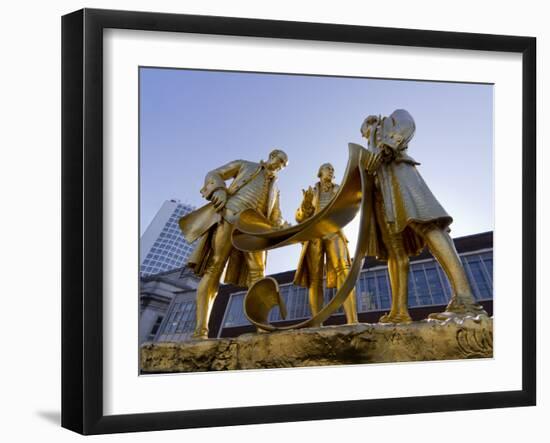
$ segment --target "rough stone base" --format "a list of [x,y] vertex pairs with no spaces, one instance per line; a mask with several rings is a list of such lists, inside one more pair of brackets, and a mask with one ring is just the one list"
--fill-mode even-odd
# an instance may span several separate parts
[[209,339],[181,342],[145,343],[141,349],[141,373],[164,373],[294,367],[414,361],[442,360],[476,358],[491,358],[493,354],[493,320],[485,316],[473,318],[452,318],[446,321],[426,320],[404,324],[364,324],[335,326],[256,334],[245,334],[236,338]]

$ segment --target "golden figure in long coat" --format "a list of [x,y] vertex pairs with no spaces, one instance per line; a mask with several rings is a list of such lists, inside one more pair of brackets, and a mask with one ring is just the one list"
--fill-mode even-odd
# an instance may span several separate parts
[[396,110],[389,117],[368,116],[361,128],[361,133],[368,141],[368,150],[373,154],[372,161],[367,167],[367,172],[374,176],[374,218],[369,238],[369,250],[367,255],[387,260],[392,294],[391,312],[381,317],[380,322],[406,322],[411,320],[407,306],[408,288],[409,256],[419,254],[425,245],[438,261],[450,281],[453,294],[445,312],[430,317],[443,319],[454,314],[480,314],[486,312],[475,301],[462,264],[449,234],[452,217],[443,209],[422,178],[416,167],[419,163],[407,154],[408,144],[415,132],[415,124],[411,115],[406,110]]
[[[321,238],[311,240],[303,243],[300,259],[294,278],[294,284],[309,288],[309,303],[312,314],[316,315],[323,307],[323,280],[326,273],[326,288],[339,288],[346,278],[351,264],[349,252],[347,246],[347,240],[342,230]],[[301,205],[296,212],[296,221],[300,223],[317,213],[326,206],[338,191],[339,185],[333,182],[334,176],[334,168],[329,162],[320,166],[318,173],[319,182],[307,190],[303,191],[304,197]],[[357,323],[356,292],[352,290],[343,305],[346,318],[348,324]]]
[[[206,176],[204,185],[200,192],[210,203],[181,218],[179,224],[186,239],[190,243],[198,239],[197,246],[186,264],[198,275],[202,277],[197,289],[197,302],[195,338],[207,338],[210,312],[217,293],[223,271],[226,265],[225,282],[239,286],[249,286],[264,276],[265,266],[265,251],[242,252],[232,246],[231,235],[235,224],[241,212],[247,209],[253,209],[267,219],[274,228],[285,226],[279,204],[279,192],[276,186],[277,172],[284,168],[288,162],[287,154],[277,149],[271,152],[267,161],[258,163],[242,160],[236,160],[209,172]],[[225,182],[230,179],[234,179],[228,187]]]

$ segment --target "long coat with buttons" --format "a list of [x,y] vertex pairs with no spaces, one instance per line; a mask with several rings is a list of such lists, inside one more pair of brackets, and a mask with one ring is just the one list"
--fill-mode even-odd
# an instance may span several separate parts
[[[297,268],[295,274],[293,282],[295,285],[305,287],[310,287],[313,282],[313,279],[311,273],[311,266],[308,259],[308,251],[310,247],[310,241],[307,241],[302,244],[302,248]],[[330,260],[326,260],[323,269],[323,277],[326,277],[326,288],[335,288],[337,285],[337,280],[336,271]],[[320,211],[320,184],[318,181],[314,187],[314,194],[312,202],[314,212],[312,215]],[[295,215],[298,222],[302,222],[306,218],[302,215],[300,207]],[[332,235],[341,237],[343,241],[347,243],[347,239],[341,229],[340,231]],[[332,189],[332,197],[336,194],[339,188],[339,184],[333,184]],[[348,266],[351,265],[349,254],[345,258],[347,261]]]
[[[410,256],[419,254],[425,246],[425,240],[411,226],[414,222],[417,226],[432,225],[444,230],[450,230],[449,226],[453,220],[438,201],[425,182],[417,169],[419,163],[407,154],[408,146],[404,146],[396,150],[392,150],[389,160],[383,161],[376,173],[374,190],[373,195],[367,197],[373,199],[375,206],[369,239],[368,256],[374,256],[381,260],[387,260],[389,253],[382,237],[379,223],[385,223],[390,234],[401,234],[405,251]],[[377,133],[373,132],[369,141],[369,150],[373,155],[381,152],[376,139]]]
[[[198,242],[186,265],[199,276],[204,275],[212,251],[211,244],[211,239],[217,225],[224,217],[228,223],[235,223],[239,215],[226,215],[225,211],[217,212],[211,202],[204,206],[186,215],[179,220],[179,225],[188,243]],[[205,199],[210,200],[215,190],[222,188],[227,190],[228,200],[251,181],[261,170],[263,164],[242,160],[235,160],[211,171],[206,175],[203,187],[200,192]],[[248,275],[248,268],[242,252],[234,248],[230,255],[224,281],[226,283],[246,287]],[[268,195],[267,210],[267,217],[273,226],[280,226],[283,222],[279,202],[279,192],[274,178],[271,184]],[[226,188],[225,180],[233,179],[230,185]]]

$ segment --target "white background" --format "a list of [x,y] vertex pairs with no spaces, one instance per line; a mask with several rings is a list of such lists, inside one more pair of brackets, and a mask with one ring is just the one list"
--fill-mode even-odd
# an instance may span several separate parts
[[[279,2],[209,1],[178,3],[141,1],[21,3],[4,5],[1,41],[3,62],[0,72],[0,100],[3,155],[0,174],[3,208],[2,227],[2,293],[4,302],[2,314],[4,336],[0,380],[1,423],[0,434],[6,442],[37,439],[49,441],[70,441],[83,438],[59,428],[60,390],[60,49],[60,16],[83,6],[310,21],[538,36],[539,133],[538,144],[542,151],[543,122],[550,118],[541,111],[549,101],[548,93],[540,88],[544,72],[549,72],[547,55],[550,36],[540,2],[496,2],[492,4],[464,1],[451,5],[442,3],[393,1],[379,13],[365,2]],[[314,422],[163,432],[95,437],[96,440],[118,439],[132,441],[179,441],[186,439],[237,441],[294,441],[312,436],[317,441],[333,441],[344,438],[372,439],[385,437],[394,440],[420,441],[430,437],[444,438],[448,441],[512,440],[544,432],[549,411],[550,391],[543,377],[539,377],[539,407],[489,411],[474,411]],[[544,343],[549,333],[548,325],[539,324],[539,375],[548,367],[548,350],[544,353]],[[545,196],[548,181],[542,177],[543,160],[539,157],[539,191]],[[539,208],[539,226],[548,221],[547,206]],[[539,274],[548,266],[548,254],[540,253]],[[540,248],[549,247],[547,234],[541,232]],[[539,294],[548,293],[549,285],[540,279]],[[543,298],[538,305],[539,313],[549,305]]]
[[[521,175],[511,173],[521,161],[521,127],[515,123],[521,120],[521,57],[517,55],[452,50],[399,48],[371,45],[304,42],[240,37],[212,36],[120,30],[109,30],[104,35],[104,295],[104,412],[109,415],[147,412],[309,402],[516,390],[521,389],[521,335],[516,333],[520,326],[521,298],[508,295],[521,293],[521,278],[510,280],[509,275],[517,275],[517,263],[508,257],[521,257]],[[496,300],[494,359],[451,361],[431,363],[305,368],[269,371],[240,371],[148,377],[136,377],[136,363],[139,359],[137,343],[137,284],[136,276],[138,226],[137,151],[138,117],[138,65],[153,66],[192,67],[269,72],[273,71],[399,78],[416,78],[461,81],[475,81],[495,83],[495,199],[494,292]],[[318,387],[335,383],[339,387],[326,391]],[[204,395],[204,385],[217,395]]]

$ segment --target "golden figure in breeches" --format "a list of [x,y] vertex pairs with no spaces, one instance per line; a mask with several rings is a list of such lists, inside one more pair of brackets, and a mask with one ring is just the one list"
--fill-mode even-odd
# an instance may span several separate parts
[[[231,244],[231,236],[234,226],[226,220],[222,219],[213,231],[210,241],[210,248],[211,250],[209,259],[197,289],[197,313],[196,311],[197,324],[195,332],[195,336],[202,337],[208,334],[208,322],[213,303],[217,294],[222,274],[226,264],[230,257],[231,253],[238,254]],[[242,253],[245,261],[244,265],[248,268],[248,272],[246,284],[248,287],[256,281],[264,277],[265,265],[265,252],[259,251],[257,252],[246,252]]]
[[369,150],[374,154],[371,158],[375,159],[367,168],[367,172],[374,176],[374,215],[377,235],[372,239],[373,248],[367,254],[387,261],[392,293],[392,303],[390,312],[380,318],[381,322],[401,322],[412,321],[408,311],[408,285],[409,257],[418,254],[426,246],[442,267],[450,282],[453,292],[452,297],[444,313],[433,314],[429,317],[444,319],[451,315],[462,314],[474,315],[486,313],[480,305],[475,302],[466,274],[449,233],[449,225],[453,221],[433,195],[416,169],[418,163],[407,154],[408,143],[414,134],[415,128],[414,120],[407,111],[397,110],[388,117],[371,116],[366,119],[361,129],[362,135],[369,140]]
[[[198,275],[202,277],[197,289],[197,298],[195,338],[208,338],[208,324],[212,307],[217,294],[222,274],[227,265],[225,276],[225,283],[248,287],[265,276],[265,251],[246,252],[240,251],[232,246],[231,237],[236,222],[241,212],[247,209],[252,209],[263,215],[273,227],[278,228],[284,225],[279,205],[279,194],[275,184],[277,172],[286,166],[288,159],[283,151],[273,150],[267,161],[258,163],[241,160],[231,162],[208,173],[201,193],[210,203],[181,218],[179,224],[188,243],[197,240],[197,245],[187,264]],[[225,180],[234,179],[227,188]]]
[[[309,288],[309,303],[312,314],[316,315],[323,307],[324,293],[323,282],[326,273],[327,288],[339,288],[343,284],[349,271],[351,262],[345,236],[341,230],[336,233],[303,243],[302,252],[294,280],[294,284]],[[338,185],[332,182],[335,169],[327,162],[321,166],[318,174],[320,181],[314,187],[304,191],[304,199],[296,214],[296,219],[299,223],[316,213],[324,207],[336,193],[338,189]],[[343,305],[346,318],[348,324],[358,323],[355,291],[351,291]]]

